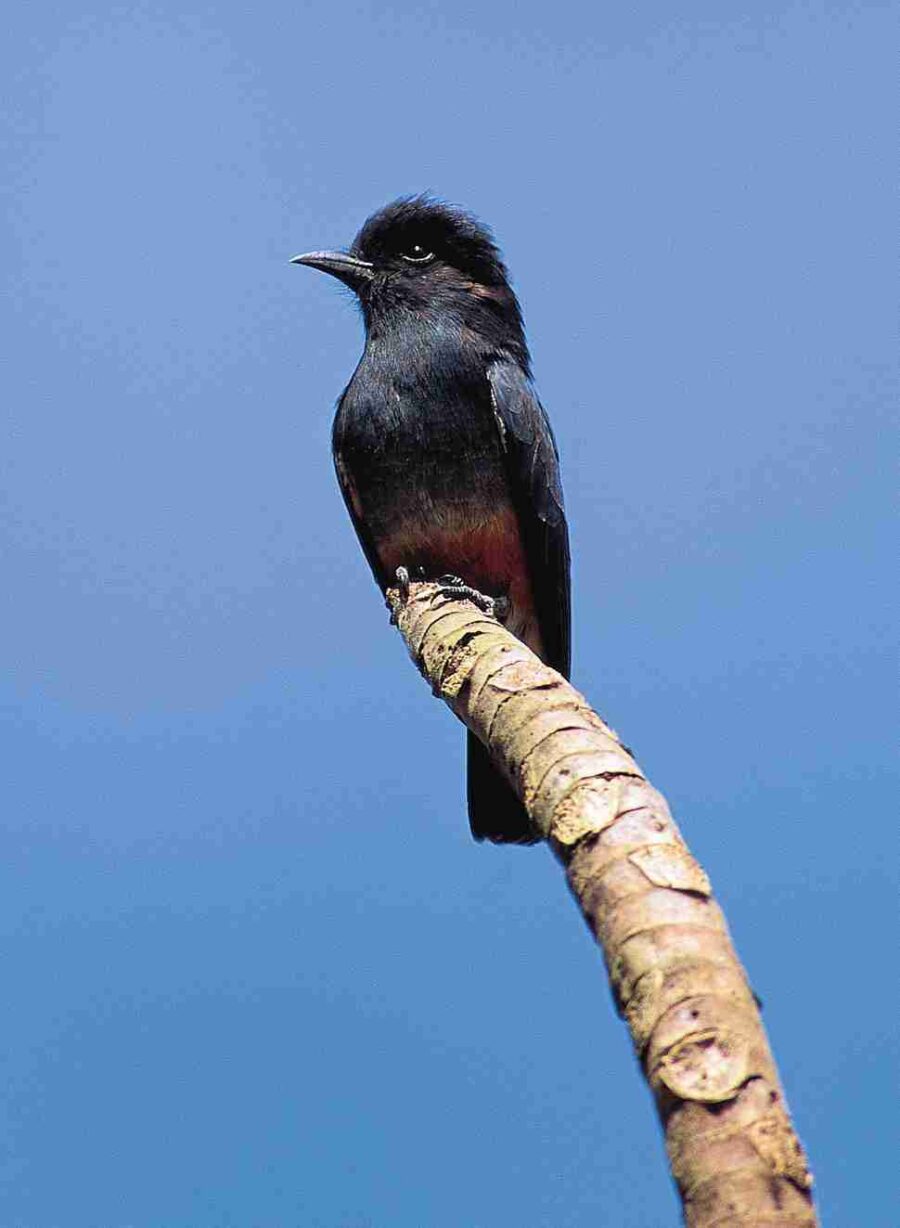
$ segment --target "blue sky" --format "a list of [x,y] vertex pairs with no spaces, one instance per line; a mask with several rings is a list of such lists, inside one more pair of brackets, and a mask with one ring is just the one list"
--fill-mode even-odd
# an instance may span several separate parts
[[496,229],[523,301],[538,381],[560,442],[574,549],[574,679],[637,752],[711,876],[759,995],[800,1132],[810,1151],[827,1224],[890,1225],[896,1126],[896,836],[895,535],[887,518],[898,387],[895,329],[895,19],[887,3],[642,4],[414,3],[188,3],[22,4],[6,16],[4,121],[2,559],[0,702],[5,765],[0,894],[4,963],[0,1219],[17,1228],[369,1228],[573,1228],[677,1223],[658,1130],[592,946],[547,851],[475,847],[464,816],[463,733],[413,673],[374,589],[336,490],[328,447],[333,404],[359,356],[362,324],[337,284],[286,262],[296,251],[348,242],[366,214],[394,195],[427,188],[476,211]]

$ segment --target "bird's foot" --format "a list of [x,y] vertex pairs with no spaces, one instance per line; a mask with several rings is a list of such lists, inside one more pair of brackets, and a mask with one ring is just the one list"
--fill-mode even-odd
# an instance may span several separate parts
[[[410,569],[404,566],[399,566],[395,572],[395,579],[400,599],[400,604],[405,605],[409,598],[411,578]],[[392,625],[396,625],[396,613],[387,599],[385,603],[390,612],[390,621]],[[420,567],[412,569],[417,579],[424,579],[424,569]]]
[[486,595],[469,585],[459,576],[448,574],[440,576],[437,582],[442,594],[450,598],[463,598],[469,600],[485,613],[501,622],[505,620],[509,612],[510,605],[508,597],[503,596],[493,597]]

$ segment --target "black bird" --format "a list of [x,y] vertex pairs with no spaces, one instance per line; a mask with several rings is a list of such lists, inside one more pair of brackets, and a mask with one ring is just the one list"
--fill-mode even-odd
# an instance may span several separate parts
[[[347,252],[319,251],[296,257],[294,262],[325,271],[352,288],[361,304],[366,336],[363,356],[339,402],[333,429],[334,460],[341,489],[366,557],[382,590],[396,583],[398,567],[434,580],[449,574],[484,594],[508,599],[507,627],[550,665],[568,677],[570,665],[570,599],[569,550],[556,447],[550,426],[534,390],[520,307],[491,233],[470,214],[423,195],[394,201],[368,219]],[[468,809],[473,836],[499,842],[529,843],[537,839],[522,805],[494,767],[480,742],[468,735]]]

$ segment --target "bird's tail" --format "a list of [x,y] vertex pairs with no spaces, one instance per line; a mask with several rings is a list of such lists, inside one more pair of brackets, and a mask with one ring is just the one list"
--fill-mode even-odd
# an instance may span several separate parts
[[529,844],[537,842],[540,838],[531,824],[524,807],[507,782],[493,765],[485,748],[473,734],[469,733],[467,743],[467,780],[468,810],[472,834],[477,841],[487,839],[496,843],[510,843]]

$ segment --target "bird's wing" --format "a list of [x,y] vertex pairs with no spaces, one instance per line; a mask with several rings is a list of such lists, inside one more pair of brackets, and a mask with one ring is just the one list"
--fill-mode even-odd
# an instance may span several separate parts
[[492,363],[488,372],[492,405],[506,459],[509,485],[524,544],[541,636],[549,664],[568,677],[570,669],[570,554],[556,444],[550,424],[528,378],[516,362],[505,360]]
[[386,580],[375,545],[365,526],[358,495],[350,470],[345,461],[341,433],[341,419],[340,408],[343,401],[343,395],[338,403],[338,413],[335,418],[332,437],[332,450],[335,469],[340,489],[359,541],[377,584],[383,591],[394,579]]

